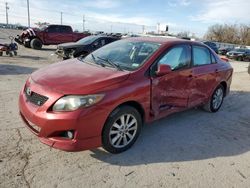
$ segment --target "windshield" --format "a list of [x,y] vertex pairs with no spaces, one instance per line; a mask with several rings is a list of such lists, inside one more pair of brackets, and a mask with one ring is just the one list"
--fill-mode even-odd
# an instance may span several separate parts
[[244,49],[236,49],[237,52],[246,52],[248,50]]
[[98,36],[89,36],[84,38],[83,38],[77,41],[78,44],[82,44],[86,45],[90,44],[95,41],[95,40],[99,38]]
[[160,47],[159,43],[148,42],[138,41],[121,40],[109,44],[95,51],[91,54],[85,57],[83,60],[89,62],[93,62],[93,57],[97,57],[94,63],[101,63],[101,59],[107,60],[119,66],[120,68],[131,71],[137,69],[142,65],[143,65],[146,60]]

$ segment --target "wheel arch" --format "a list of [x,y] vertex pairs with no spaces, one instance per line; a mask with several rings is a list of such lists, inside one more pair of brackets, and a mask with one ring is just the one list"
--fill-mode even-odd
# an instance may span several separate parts
[[131,100],[132,101],[127,101],[120,104],[114,109],[111,113],[115,111],[115,109],[117,109],[122,106],[129,106],[133,107],[140,113],[142,120],[143,124],[145,120],[145,111],[141,104],[135,101]]
[[227,83],[224,81],[223,81],[219,83],[223,86],[224,90],[224,98],[226,96],[227,90]]

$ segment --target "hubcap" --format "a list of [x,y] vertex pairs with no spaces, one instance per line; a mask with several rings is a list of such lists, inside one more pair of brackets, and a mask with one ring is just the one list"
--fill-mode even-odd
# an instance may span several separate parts
[[213,100],[212,101],[213,107],[214,109],[218,109],[220,106],[222,102],[223,98],[223,92],[222,88],[218,88],[220,89],[217,89],[213,96]]
[[110,142],[113,147],[120,148],[124,147],[130,143],[132,141],[136,134],[137,130],[137,121],[135,117],[131,114],[124,114],[118,118],[110,128],[109,137]]

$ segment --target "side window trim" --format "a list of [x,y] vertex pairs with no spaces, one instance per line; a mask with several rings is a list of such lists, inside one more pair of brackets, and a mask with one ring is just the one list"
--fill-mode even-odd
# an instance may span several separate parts
[[[211,59],[211,64],[217,64],[217,61],[213,53],[210,51]],[[214,58],[214,63],[213,61]]]

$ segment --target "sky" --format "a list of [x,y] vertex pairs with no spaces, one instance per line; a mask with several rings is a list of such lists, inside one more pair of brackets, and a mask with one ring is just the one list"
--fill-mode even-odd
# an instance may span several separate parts
[[[137,33],[142,32],[142,25],[144,25],[146,31],[157,31],[157,23],[159,23],[162,31],[168,24],[170,33],[175,33],[186,31],[193,33],[197,36],[202,37],[209,26],[217,23],[236,24],[250,24],[250,0],[156,0],[152,1],[146,0],[29,0],[30,6],[31,26],[35,26],[34,23],[39,22],[48,22],[52,24],[61,24],[61,11],[62,13],[62,23],[73,26],[73,28],[82,31],[83,29],[83,14],[85,17],[85,28],[91,31],[120,32],[130,32]],[[27,26],[27,0],[0,0],[0,23],[6,23],[5,6],[5,2],[8,2],[9,10],[8,9],[9,23],[19,23]]]

